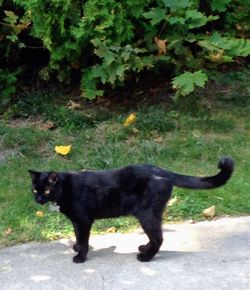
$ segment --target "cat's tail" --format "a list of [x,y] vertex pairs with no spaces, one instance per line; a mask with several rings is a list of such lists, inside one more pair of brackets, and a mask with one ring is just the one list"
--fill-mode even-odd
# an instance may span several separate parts
[[176,187],[195,189],[210,189],[219,187],[225,184],[231,176],[233,172],[234,168],[234,161],[229,157],[225,157],[220,160],[218,164],[218,169],[219,167],[220,171],[217,175],[206,177],[196,177],[183,175],[175,173],[173,173],[172,178],[173,185],[178,186]]

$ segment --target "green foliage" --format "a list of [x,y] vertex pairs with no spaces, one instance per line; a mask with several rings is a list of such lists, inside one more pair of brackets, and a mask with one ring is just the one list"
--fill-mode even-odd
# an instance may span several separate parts
[[[11,95],[15,93],[16,90],[15,85],[17,79],[15,74],[14,74],[7,70],[0,69],[0,106],[3,107],[7,104],[10,100]],[[1,113],[1,109],[0,111]]]
[[138,48],[134,48],[128,44],[124,47],[111,45],[112,46],[107,46],[106,41],[102,41],[98,39],[95,39],[91,41],[95,47],[94,52],[101,60],[101,64],[98,64],[85,71],[84,78],[82,82],[82,87],[84,92],[84,96],[89,99],[95,98],[98,94],[100,97],[103,93],[103,90],[96,90],[97,83],[100,82],[103,84],[109,83],[109,84],[113,85],[121,83],[125,80],[127,72],[131,71],[135,72],[139,72],[145,68],[149,68],[152,67],[153,57],[151,56],[142,56],[145,50]]
[[[12,60],[10,56],[15,52],[26,49],[26,44],[20,36],[24,30],[28,35],[40,40],[50,54],[49,63],[40,71],[40,77],[47,81],[56,76],[59,81],[65,83],[70,83],[71,71],[76,70],[80,74],[82,95],[86,98],[91,99],[104,94],[107,87],[113,87],[123,85],[125,81],[145,70],[156,71],[159,67],[171,67],[176,90],[176,96],[185,96],[194,90],[196,86],[204,86],[206,80],[205,74],[196,72],[214,70],[222,63],[238,61],[238,57],[246,57],[250,54],[249,27],[250,0],[220,0],[207,1],[185,0],[176,1],[172,0],[126,0],[122,1],[108,0],[88,0],[84,1],[54,0],[15,0],[13,5],[22,9],[22,13],[4,9],[3,3],[0,7],[3,16],[1,20],[0,35],[4,40],[0,42],[0,52],[4,50],[5,63],[9,66]],[[156,37],[162,41],[167,40],[163,54],[155,40]],[[192,78],[197,75],[197,79]]]
[[227,7],[230,3],[231,2],[233,1],[231,0],[212,0],[211,3],[211,7],[212,11],[215,11],[222,12],[226,11]]
[[[20,16],[16,15],[14,11],[6,10],[0,6],[0,53],[1,57],[0,62],[0,105],[2,109],[11,99],[11,97],[16,91],[16,87],[17,77],[21,70],[20,67],[16,66],[14,63],[18,57],[18,52],[26,46],[19,38],[20,33],[24,30],[27,29],[31,22],[30,21],[28,13],[24,13],[24,15]],[[2,5],[1,1],[0,5]]]
[[227,57],[232,61],[233,57],[240,56],[245,57],[250,54],[250,41],[246,39],[240,38],[242,39],[239,39],[231,37],[223,37],[217,32],[215,32],[209,37],[205,39],[198,42],[198,44],[209,52],[211,53],[218,52],[222,49],[223,49],[223,54],[222,59],[221,59],[217,61],[224,62],[227,60],[223,59]]
[[181,96],[185,96],[192,92],[195,88],[196,86],[200,87],[204,87],[205,85],[205,83],[208,79],[207,75],[201,71],[198,71],[194,73],[188,72],[186,72],[179,76],[174,78],[173,82],[173,87],[178,90],[175,96],[176,100],[181,94]]

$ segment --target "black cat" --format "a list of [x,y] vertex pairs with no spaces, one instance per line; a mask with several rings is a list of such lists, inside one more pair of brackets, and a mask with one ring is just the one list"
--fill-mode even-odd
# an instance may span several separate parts
[[60,206],[60,211],[66,215],[71,221],[73,225],[76,237],[76,243],[73,248],[78,254],[72,259],[76,263],[81,263],[85,261],[87,256],[89,236],[92,223],[96,219],[124,216],[131,215],[137,218],[148,237],[150,241],[145,245],[139,246],[138,260],[144,262],[151,260],[158,251],[163,241],[161,226],[162,220],[162,215],[167,202],[170,198],[173,186],[194,189],[211,189],[224,185],[232,174],[234,165],[232,158],[225,157],[221,159],[218,165],[220,171],[217,175],[208,177],[195,177],[182,175],[175,173],[150,165],[133,165],[118,169],[98,171],[68,172],[43,172],[29,171],[32,179],[32,189],[36,201],[42,205],[50,201],[55,203]]

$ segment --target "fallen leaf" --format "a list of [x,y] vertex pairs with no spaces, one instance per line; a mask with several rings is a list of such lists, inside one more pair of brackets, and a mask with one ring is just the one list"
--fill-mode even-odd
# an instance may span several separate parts
[[68,155],[71,149],[71,145],[65,146],[61,145],[59,146],[55,146],[55,149],[56,153],[60,154],[61,155]]
[[124,127],[127,127],[134,123],[136,119],[136,115],[137,114],[133,113],[129,115],[126,119],[124,123]]
[[10,228],[8,228],[4,231],[4,235],[8,235],[11,234],[12,230],[12,228],[8,227]]
[[156,138],[155,137],[154,141],[159,144],[161,144],[163,142],[163,138],[161,136]]
[[162,40],[157,37],[154,37],[154,40],[156,45],[158,49],[158,55],[165,55],[167,51],[167,47],[166,42],[167,44],[167,38],[166,40]]
[[178,198],[176,197],[172,198],[171,198],[168,203],[169,208],[170,207],[177,203],[178,202]]
[[80,68],[80,64],[77,62],[73,63],[72,62],[71,66],[74,70],[75,69],[79,70]]
[[71,109],[75,110],[76,109],[80,109],[81,107],[81,105],[80,104],[75,102],[71,100],[68,102],[68,108]]
[[224,50],[222,48],[218,53],[214,54],[210,54],[209,57],[208,57],[211,62],[217,63],[222,61],[223,59]]
[[36,216],[42,218],[40,217],[44,217],[44,212],[42,211],[37,211],[36,214]]
[[241,25],[237,23],[238,24],[235,24],[236,29],[239,30],[243,30],[243,29],[242,25]]
[[107,229],[106,232],[109,233],[115,233],[116,232],[116,228],[115,227],[111,227]]
[[41,128],[47,130],[51,130],[55,128],[55,124],[51,121],[47,121],[43,123],[40,125]]
[[132,131],[135,135],[136,134],[140,131],[138,129],[134,128],[133,127]]
[[202,211],[204,217],[209,218],[213,218],[216,214],[216,207],[214,206],[212,206],[204,210],[203,209],[203,213]]

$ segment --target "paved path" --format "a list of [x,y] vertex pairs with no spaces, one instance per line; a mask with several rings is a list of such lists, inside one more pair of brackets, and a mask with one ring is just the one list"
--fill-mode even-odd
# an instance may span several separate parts
[[72,264],[72,258],[74,254],[71,248],[73,240],[62,240],[50,243],[32,243],[4,249],[0,251],[0,290],[20,289],[24,290],[57,289],[109,290],[133,289],[140,290],[183,290],[187,289],[198,290],[250,290],[250,217],[242,217],[240,218],[225,218],[214,221],[194,224],[164,225],[164,241],[160,253],[150,263],[141,263],[136,260],[137,246],[147,241],[146,236],[139,232],[131,234],[111,234],[91,237],[90,243],[92,247],[87,260],[84,264]]

